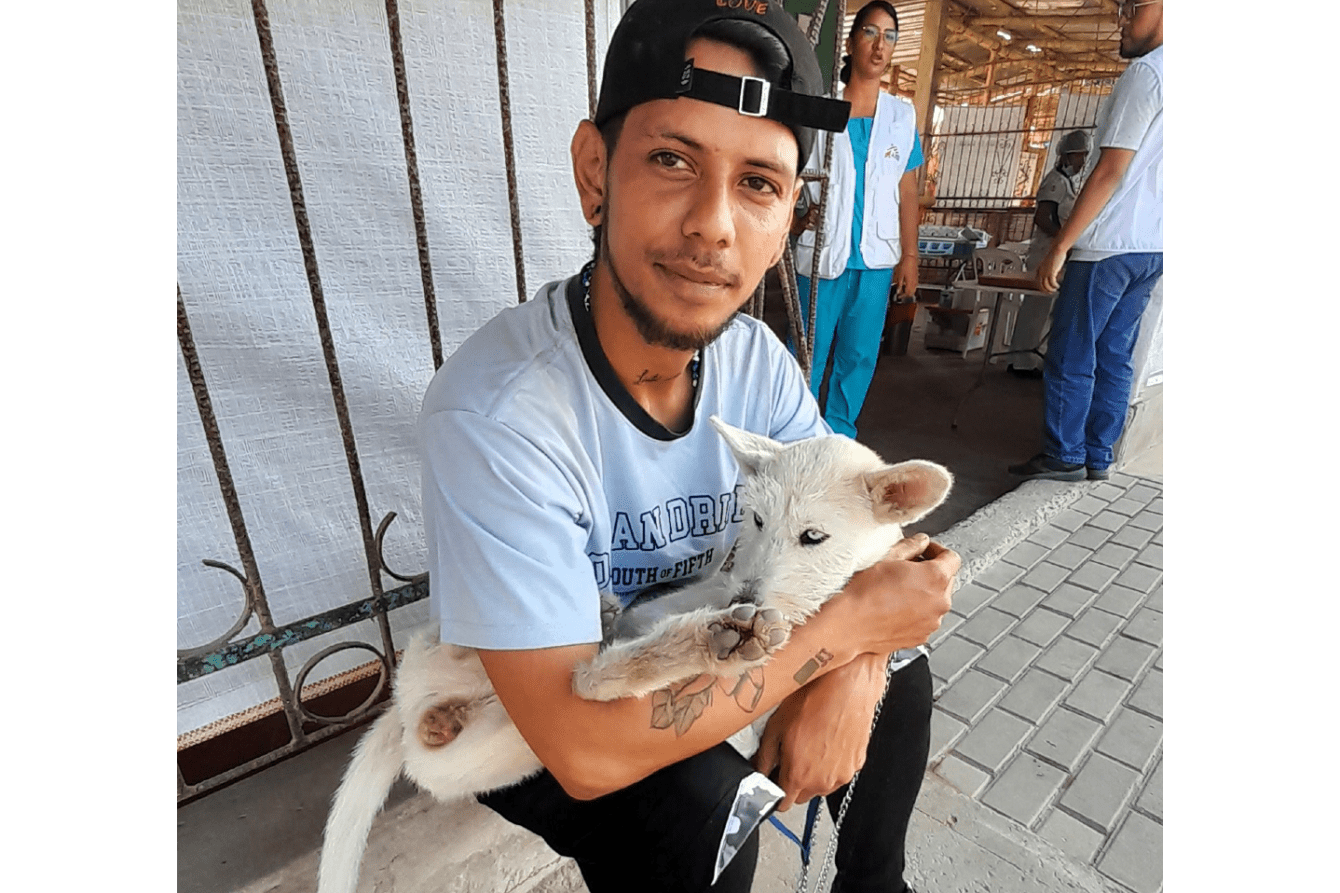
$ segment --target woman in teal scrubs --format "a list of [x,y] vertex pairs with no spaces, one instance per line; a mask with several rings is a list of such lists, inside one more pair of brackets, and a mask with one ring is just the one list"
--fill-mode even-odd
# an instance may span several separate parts
[[[859,11],[847,40],[847,54],[841,76],[845,88],[840,95],[853,105],[846,132],[834,135],[824,246],[820,259],[811,389],[817,399],[830,353],[833,359],[824,416],[835,432],[855,437],[857,419],[872,380],[891,290],[900,295],[914,295],[918,280],[917,230],[919,211],[915,169],[923,163],[912,104],[881,90],[880,81],[891,61],[898,34],[897,14],[885,0],[874,0]],[[798,285],[807,318],[815,232],[801,232],[797,255]],[[822,163],[823,142],[817,141],[807,168],[818,168]],[[817,215],[813,206],[797,226],[812,226]],[[818,199],[817,184],[810,184],[810,198]]]

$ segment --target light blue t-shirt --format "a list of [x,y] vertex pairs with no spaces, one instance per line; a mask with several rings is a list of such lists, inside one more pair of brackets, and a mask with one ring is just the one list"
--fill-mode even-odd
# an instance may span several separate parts
[[486,649],[527,649],[596,642],[601,638],[600,595],[610,592],[626,604],[651,586],[682,584],[721,565],[739,531],[744,512],[737,499],[741,473],[731,451],[707,419],[714,414],[732,425],[785,442],[829,432],[793,358],[765,324],[742,315],[703,351],[692,425],[681,435],[666,430],[635,403],[614,374],[596,338],[578,278],[544,286],[534,300],[504,310],[472,336],[443,365],[428,388],[418,424],[431,603],[445,642]]
[[[852,220],[852,247],[846,268],[861,270],[869,269],[860,252],[861,237],[863,232],[865,171],[874,119],[870,117],[855,117],[848,120],[847,133],[853,153],[855,176],[854,202]],[[913,170],[922,165],[924,161],[918,133],[914,133],[914,142],[905,171]]]

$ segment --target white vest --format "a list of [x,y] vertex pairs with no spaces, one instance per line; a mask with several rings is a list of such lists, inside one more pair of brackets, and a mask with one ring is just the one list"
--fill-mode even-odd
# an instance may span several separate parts
[[[865,197],[860,252],[869,268],[893,268],[901,257],[899,210],[899,186],[913,148],[916,132],[915,111],[906,101],[881,91],[877,99],[865,172]],[[855,173],[854,156],[846,130],[835,134],[820,133],[805,169],[818,170],[822,167],[825,139],[832,138],[833,144],[824,243],[818,274],[823,279],[835,279],[845,271],[852,250],[851,239]],[[811,274],[816,231],[807,230],[799,237],[796,254],[796,272],[804,277]],[[818,203],[821,183],[807,184],[812,202]]]

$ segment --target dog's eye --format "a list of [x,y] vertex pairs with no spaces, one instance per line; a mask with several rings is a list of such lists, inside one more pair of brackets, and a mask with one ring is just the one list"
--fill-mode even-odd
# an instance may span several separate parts
[[801,545],[806,546],[818,545],[828,539],[829,535],[821,531],[813,529],[807,529],[801,533],[799,540]]
[[758,530],[762,530],[764,526],[763,520],[760,515],[756,511],[753,514],[755,524]]

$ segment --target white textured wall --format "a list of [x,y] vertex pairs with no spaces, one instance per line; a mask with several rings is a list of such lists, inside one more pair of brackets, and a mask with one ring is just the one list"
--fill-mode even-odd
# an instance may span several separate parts
[[[178,0],[178,279],[270,606],[280,625],[369,595],[370,586],[352,486],[328,382],[250,3],[240,0]],[[404,574],[421,570],[424,559],[413,426],[420,400],[433,371],[384,3],[379,0],[269,0],[268,9],[319,270],[374,524],[389,510],[399,513],[387,541],[387,561]],[[421,0],[400,3],[401,28],[439,319],[446,355],[496,312],[517,300],[496,77],[492,5],[488,0]],[[506,13],[512,109],[528,290],[575,271],[591,253],[572,185],[567,146],[574,127],[587,114],[583,6],[580,1],[507,0]],[[199,645],[224,633],[241,611],[241,588],[231,576],[199,564],[206,557],[241,566],[183,362],[178,363],[178,648]],[[276,696],[268,660],[259,659],[178,687],[178,731],[183,734]],[[598,59],[620,9],[619,0],[598,0]],[[336,638],[327,636],[289,650],[290,673]],[[366,651],[322,663],[317,679],[364,661]],[[427,616],[424,601],[395,621],[401,626]],[[377,642],[371,622],[346,634]]]

